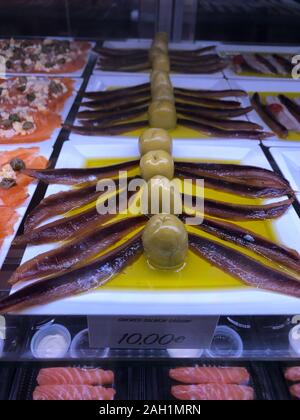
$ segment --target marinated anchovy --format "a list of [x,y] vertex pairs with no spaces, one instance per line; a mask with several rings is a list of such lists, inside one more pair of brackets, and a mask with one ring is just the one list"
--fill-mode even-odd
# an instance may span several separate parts
[[97,260],[86,266],[70,272],[65,273],[56,277],[32,284],[1,300],[0,303],[0,313],[4,314],[15,310],[19,310],[38,305],[45,304],[61,299],[101,287],[122,271],[127,267],[132,264],[142,255],[143,249],[142,241],[141,237],[142,233],[140,232],[122,245],[98,258]]
[[186,170],[196,174],[199,176],[205,176],[218,179],[221,178],[226,180],[232,182],[262,187],[262,186],[277,187],[281,186],[284,187],[288,187],[291,191],[291,188],[288,181],[273,171],[258,167],[246,165],[198,162],[185,162],[175,161],[175,168],[181,170]]
[[210,137],[225,138],[248,139],[261,140],[269,137],[273,135],[265,132],[253,131],[246,131],[248,132],[237,130],[225,130],[214,127],[207,124],[203,124],[198,121],[189,119],[178,119],[178,124],[189,128],[204,134],[205,135]]
[[194,97],[215,98],[237,97],[249,96],[248,95],[246,91],[234,89],[230,90],[195,90],[191,89],[179,88],[175,87],[174,89],[174,93],[180,93]]
[[135,110],[150,104],[150,99],[148,99],[137,102],[130,103],[122,106],[97,110],[91,110],[81,111],[77,114],[77,118],[83,120],[83,119],[92,120],[92,119],[115,115],[116,112],[120,113],[124,111]]
[[200,178],[191,172],[188,171],[176,170],[175,175],[182,179],[188,179],[194,181],[200,179],[204,181],[205,187],[213,190],[226,192],[240,196],[250,198],[277,198],[282,197],[289,194],[290,192],[289,188],[284,188],[257,186],[245,185],[240,183],[230,182],[222,179],[210,178],[205,176],[201,176]]
[[38,279],[55,275],[58,272],[66,271],[80,266],[106,249],[117,243],[128,234],[146,223],[148,219],[146,216],[138,216],[125,219],[105,226],[95,227],[71,241],[56,249],[39,255],[31,260],[26,262],[15,271],[10,280],[12,284],[23,281]]
[[202,106],[206,106],[214,108],[229,109],[235,109],[241,106],[240,102],[234,101],[224,100],[212,98],[198,97],[179,92],[178,92],[174,95],[176,95],[176,100],[179,100],[191,102],[198,104]]
[[264,55],[260,54],[255,54],[255,56],[256,60],[260,62],[262,64],[268,69],[271,74],[275,74],[276,75],[278,74],[277,70],[270,60],[267,59]]
[[[97,191],[97,184],[93,184],[83,188],[73,189],[69,191],[65,191],[46,197],[28,216],[25,223],[25,231],[28,232],[37,226],[42,222],[48,219],[48,218],[64,214],[72,210],[78,209],[96,201],[108,191]],[[116,187],[120,187],[120,178],[116,182]],[[129,182],[134,178],[129,178],[128,181]]]
[[84,97],[93,100],[101,99],[105,97],[110,99],[114,97],[121,97],[124,95],[126,95],[131,92],[146,91],[150,93],[150,83],[144,83],[146,84],[142,84],[128,87],[115,89],[113,90],[108,90],[91,92],[87,92],[82,96]]
[[185,117],[192,117],[194,121],[196,121],[202,124],[206,124],[214,127],[229,131],[235,130],[242,131],[254,131],[261,130],[264,128],[258,124],[247,121],[239,120],[225,120],[208,117],[195,116],[191,116],[190,111],[179,111],[179,113]]
[[101,127],[93,127],[73,126],[65,125],[66,128],[75,133],[82,135],[92,136],[111,135],[117,135],[131,132],[141,128],[145,128],[148,127],[148,120],[142,120],[144,121],[131,122],[123,124],[119,124],[111,126]]
[[[200,230],[204,231],[223,240],[243,247],[251,250],[259,255],[261,255],[271,261],[279,263],[282,266],[292,270],[300,274],[300,256],[297,251],[291,249],[273,242],[250,230],[229,222],[220,221],[209,218],[204,218],[203,223],[194,227]],[[182,218],[185,221],[188,215],[183,215]]]
[[[114,218],[116,214],[100,214],[97,210],[97,206],[93,206],[92,208],[82,212],[73,216],[65,217],[32,230],[25,224],[25,234],[14,239],[14,243],[17,245],[32,244],[36,245],[62,241],[71,239],[75,236],[87,230],[91,227],[105,223]],[[135,195],[135,192],[128,192],[127,197],[117,193],[116,202],[116,208],[117,212],[121,209],[127,209],[129,200]],[[105,206],[109,204],[109,201],[104,201]]]
[[[207,215],[228,220],[244,221],[251,220],[269,220],[278,218],[287,212],[294,200],[290,199],[279,202],[266,205],[247,205],[233,204],[225,202],[208,199],[205,199],[204,204],[204,211]],[[196,205],[196,197],[192,197],[192,202],[194,208]],[[186,203],[190,201],[191,197],[185,194]]]
[[146,114],[148,110],[148,109],[147,105],[146,107],[142,107],[134,110],[130,110],[121,112],[117,112],[113,115],[105,116],[101,118],[98,117],[94,119],[85,120],[80,122],[85,126],[91,126],[102,127],[111,124],[119,123],[123,121],[129,121],[138,117],[142,116]]
[[210,108],[202,107],[191,104],[186,103],[182,103],[177,101],[176,104],[176,108],[178,112],[184,111],[189,112],[190,117],[195,117],[200,116],[214,118],[230,118],[245,115],[252,111],[254,109],[251,107],[231,109],[227,109],[225,110],[221,108],[220,109],[216,108]]
[[139,164],[138,159],[133,161],[128,161],[113,165],[96,168],[85,168],[79,169],[75,168],[59,169],[49,169],[43,170],[27,169],[22,171],[22,173],[31,177],[35,178],[48,184],[52,184],[73,185],[80,184],[97,181],[118,175],[118,171],[123,170],[130,170],[136,168]]
[[300,298],[300,282],[295,278],[285,273],[267,266],[240,252],[216,242],[197,235],[190,234],[189,239],[190,249],[197,255],[224,272],[240,280],[248,286],[260,289]]

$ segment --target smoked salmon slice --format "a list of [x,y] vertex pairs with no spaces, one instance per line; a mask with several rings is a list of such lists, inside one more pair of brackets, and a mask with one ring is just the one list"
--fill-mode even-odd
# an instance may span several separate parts
[[206,384],[204,385],[185,385],[173,386],[171,390],[173,397],[179,400],[185,400],[190,401],[194,400],[211,401],[241,401],[254,400],[254,392],[253,388],[244,386],[237,385],[211,384]]
[[66,367],[68,368],[54,368],[42,369],[37,377],[37,381],[40,386],[51,385],[75,385],[73,384],[82,385],[111,385],[114,381],[114,373],[111,371],[107,371],[100,369],[88,369],[72,368]]
[[7,236],[13,234],[13,228],[19,217],[19,216],[15,210],[9,207],[0,207],[0,238],[3,239]]
[[243,384],[245,385],[249,383],[250,377],[249,372],[244,368],[232,367],[234,368],[212,367],[184,367],[180,368],[171,369],[169,373],[171,379],[186,384],[236,384],[238,385]]
[[300,399],[300,384],[297,384],[290,387],[290,392],[292,396],[298,399]]
[[300,367],[290,367],[292,368],[288,368],[285,372],[285,379],[291,382],[296,382],[300,381]]
[[7,144],[30,143],[39,142],[44,141],[49,139],[55,129],[61,127],[61,120],[60,116],[54,113],[50,112],[40,112],[34,113],[32,115],[35,125],[34,132],[23,135],[17,134],[10,137],[0,136],[0,144]]
[[101,386],[96,387],[85,385],[53,385],[51,386],[37,386],[33,394],[33,400],[67,400],[71,401],[92,400],[96,401],[105,400],[113,400],[115,396],[116,392],[113,388],[105,388]]

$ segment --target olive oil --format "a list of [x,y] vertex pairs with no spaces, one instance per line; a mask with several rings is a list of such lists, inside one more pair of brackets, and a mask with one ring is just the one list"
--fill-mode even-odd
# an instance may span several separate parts
[[[226,289],[228,290],[247,287],[231,276],[224,273],[198,257],[190,251],[185,264],[183,268],[177,272],[171,271],[159,271],[149,266],[144,256],[143,256],[131,266],[122,273],[110,281],[103,289],[159,290],[168,290],[172,291],[179,290],[190,290],[205,291],[221,289]],[[262,204],[262,200],[253,200],[240,197],[231,194],[205,189],[204,197],[216,200],[239,204]],[[255,222],[239,222],[238,224],[255,232],[272,241],[276,241],[276,237],[270,221],[259,221]],[[188,227],[189,231],[211,239],[238,250],[270,266],[276,267],[276,264],[270,263],[250,251],[220,240],[194,227]],[[106,166],[115,164],[125,160],[123,159],[91,159],[86,162],[86,167]],[[117,216],[115,221],[122,216]],[[237,163],[239,162],[227,162],[225,163]],[[127,158],[130,160],[134,158]]]

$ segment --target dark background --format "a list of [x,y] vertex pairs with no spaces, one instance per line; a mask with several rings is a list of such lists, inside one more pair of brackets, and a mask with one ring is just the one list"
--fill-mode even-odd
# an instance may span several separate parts
[[[0,36],[25,36],[47,35],[88,37],[104,39],[110,38],[115,39],[126,37],[137,37],[142,34],[144,22],[139,22],[138,13],[142,0],[0,0]],[[251,42],[296,43],[300,42],[300,0],[198,0],[197,21],[195,35],[196,39]],[[159,0],[152,0],[154,5]],[[153,33],[155,27],[153,22]]]

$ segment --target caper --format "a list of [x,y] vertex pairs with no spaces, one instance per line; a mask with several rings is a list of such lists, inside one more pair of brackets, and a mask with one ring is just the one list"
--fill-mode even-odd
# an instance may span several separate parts
[[12,127],[12,121],[11,121],[8,119],[4,120],[1,120],[0,123],[1,128],[6,130],[7,129],[13,128]]
[[29,102],[33,102],[36,98],[36,96],[33,92],[28,94],[27,93],[26,97]]
[[184,264],[188,253],[188,234],[184,224],[175,216],[171,215],[154,215],[149,221],[146,226],[142,237],[145,255],[150,265],[156,268],[166,270],[172,270],[181,268]]
[[34,128],[34,124],[32,122],[28,121],[27,121],[23,123],[22,128],[23,130],[28,131]]
[[62,65],[66,63],[66,59],[65,58],[61,58],[56,62],[61,65]]
[[139,149],[142,156],[147,153],[151,151],[159,150],[163,150],[172,155],[172,138],[166,130],[157,128],[151,128],[143,132],[139,139]]
[[20,118],[18,114],[12,114],[9,116],[9,120],[13,122],[20,122]]
[[141,174],[144,180],[148,181],[155,176],[160,175],[165,177],[171,180],[174,176],[174,160],[170,154],[163,150],[152,151],[147,153],[141,158],[140,163],[140,168]]
[[49,87],[50,92],[56,94],[60,93],[64,90],[63,89],[62,85],[53,81],[51,81]]
[[8,69],[12,69],[13,65],[12,61],[11,60],[7,60],[6,63],[7,70]]
[[8,190],[9,189],[16,185],[16,181],[14,179],[8,178],[3,178],[1,182],[0,183],[0,188]]
[[20,171],[26,168],[25,162],[22,159],[16,158],[10,161],[10,165],[14,171]]

